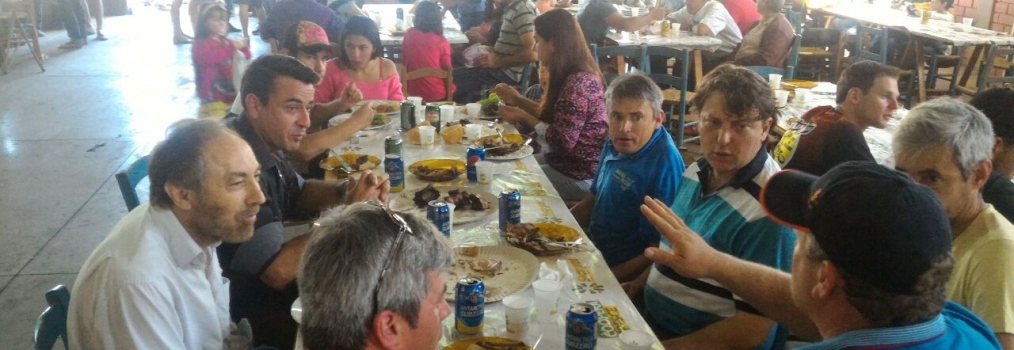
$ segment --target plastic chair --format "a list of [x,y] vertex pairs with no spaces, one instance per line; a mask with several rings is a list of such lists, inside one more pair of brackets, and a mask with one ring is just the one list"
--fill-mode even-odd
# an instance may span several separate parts
[[[676,64],[673,68],[673,73],[680,76],[666,74],[668,72],[652,73],[648,64],[645,70],[648,75],[657,85],[670,87],[663,91],[664,105],[668,106],[666,113],[666,126],[671,132],[675,138],[676,147],[682,147],[687,142],[699,139],[699,136],[685,138],[684,133],[686,128],[697,124],[697,122],[686,122],[687,101],[692,98],[692,93],[687,93],[688,83],[686,78],[690,72],[689,67],[690,50],[656,46],[646,47],[644,58],[641,62],[646,62],[650,56],[661,56],[667,60],[672,57],[676,60]],[[674,128],[673,121],[677,122]],[[678,118],[674,115],[678,112]],[[672,108],[676,108],[675,113]]]
[[[599,46],[596,44],[590,44],[589,48],[594,59],[602,72],[605,82],[607,86],[617,77],[629,71],[629,68],[634,68],[642,71],[646,71],[647,64],[646,54],[648,46],[646,44],[634,45],[604,46]],[[603,67],[603,61],[610,57],[616,58],[619,57],[625,57],[634,61],[636,63],[623,63],[628,67],[616,67],[615,73],[606,71]]]
[[0,66],[5,75],[9,72],[13,64],[13,60],[19,47],[23,45],[28,47],[42,72],[46,72],[43,62],[44,58],[40,48],[36,28],[26,29],[22,23],[30,23],[33,27],[36,22],[36,14],[34,8],[34,0],[15,2],[0,2]]
[[139,182],[148,176],[149,157],[145,156],[132,163],[126,170],[118,172],[115,176],[117,180],[121,194],[129,212],[139,205],[140,201],[135,188]]
[[422,78],[429,77],[439,78],[444,80],[445,90],[445,100],[449,102],[453,102],[452,88],[453,90],[453,70],[445,70],[434,68],[423,68],[415,70],[411,72],[405,72],[405,67],[401,64],[397,64],[398,70],[401,77],[403,94],[405,96],[410,96],[407,87],[408,82]]
[[744,67],[757,73],[763,77],[767,77],[770,74],[781,74],[786,80],[794,79],[795,73],[795,68],[798,64],[800,52],[800,48],[802,36],[801,34],[795,34],[790,45],[790,49],[785,68],[770,67],[764,66],[750,66]]
[[41,313],[34,328],[33,337],[36,350],[50,350],[54,348],[58,339],[63,339],[64,349],[67,349],[69,345],[67,337],[67,321],[70,298],[70,294],[66,287],[62,285],[58,285],[44,294],[49,307]]

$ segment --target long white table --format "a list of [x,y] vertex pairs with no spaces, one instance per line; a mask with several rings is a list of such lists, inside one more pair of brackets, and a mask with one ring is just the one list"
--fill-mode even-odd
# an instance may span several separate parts
[[[367,4],[362,7],[364,12],[376,21],[379,16],[379,25],[381,42],[383,46],[401,47],[404,39],[404,35],[392,35],[397,20],[396,13],[398,8],[402,8],[407,21],[412,4]],[[448,11],[443,19],[444,36],[451,45],[458,45],[467,44],[468,40],[464,33],[460,30],[460,26]],[[406,30],[412,26],[408,26],[404,29]]]
[[[598,250],[591,246],[591,250],[538,258],[548,267],[557,271],[557,260],[563,260],[573,277],[566,280],[560,296],[559,312],[551,323],[539,323],[533,313],[529,331],[524,339],[526,344],[536,349],[564,349],[565,314],[570,305],[577,302],[598,302],[607,313],[615,313],[605,331],[599,334],[598,349],[621,349],[618,336],[625,328],[647,332],[654,338],[653,350],[663,348],[610,271]],[[523,159],[500,162],[502,170],[488,186],[468,182],[465,175],[450,183],[486,191],[495,195],[505,188],[520,189],[522,201],[521,222],[550,222],[563,224],[579,231],[586,242],[590,242],[536,161],[534,155]],[[461,144],[447,144],[437,135],[436,145],[427,146],[411,145],[405,136],[403,147],[403,158],[405,166],[405,191],[425,187],[428,183],[407,172],[408,166],[416,161],[437,158],[463,159],[468,146]],[[499,246],[508,244],[500,237],[498,217],[495,212],[477,222],[454,226],[451,236],[453,246]],[[368,135],[361,138],[358,144],[345,143],[335,148],[338,153],[351,152],[369,154],[383,159],[384,153],[383,140],[387,135],[402,135],[398,121],[385,130],[364,132]],[[502,302],[486,303],[485,330],[481,335],[507,337]],[[440,343],[441,348],[456,341],[477,336],[461,334],[454,329],[454,313],[443,322],[443,337]],[[530,286],[520,293],[534,298],[534,291]],[[507,126],[505,132],[513,132],[513,127]],[[401,193],[391,193],[391,200]]]

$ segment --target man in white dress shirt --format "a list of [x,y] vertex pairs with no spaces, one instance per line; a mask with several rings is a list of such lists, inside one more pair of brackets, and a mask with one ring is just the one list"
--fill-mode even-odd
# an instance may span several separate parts
[[743,40],[743,35],[729,12],[722,3],[714,0],[687,0],[685,7],[668,15],[672,22],[681,24],[681,29],[689,29],[694,35],[715,37],[723,42],[715,52],[703,52],[702,55],[704,72],[708,72],[727,60]]
[[166,139],[157,145],[151,154],[149,167],[150,201],[137,207],[116,225],[111,233],[93,252],[80,271],[72,295],[68,320],[71,349],[249,349],[251,339],[248,325],[238,327],[230,321],[228,280],[222,277],[214,248],[222,242],[242,242],[251,238],[258,209],[265,200],[258,183],[260,167],[251,149],[244,140],[216,120],[188,120],[172,126]]

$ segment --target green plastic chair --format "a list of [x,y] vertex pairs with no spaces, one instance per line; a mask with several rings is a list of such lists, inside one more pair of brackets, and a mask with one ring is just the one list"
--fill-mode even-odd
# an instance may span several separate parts
[[65,286],[61,285],[57,286],[45,293],[45,297],[49,306],[39,317],[35,326],[33,337],[36,350],[50,350],[54,348],[58,339],[62,339],[65,350],[69,347],[67,336],[67,321],[70,298],[69,292]]
[[145,156],[132,163],[126,170],[118,172],[115,176],[117,180],[121,194],[129,212],[139,205],[140,201],[135,188],[140,181],[144,179],[148,175],[149,157]]

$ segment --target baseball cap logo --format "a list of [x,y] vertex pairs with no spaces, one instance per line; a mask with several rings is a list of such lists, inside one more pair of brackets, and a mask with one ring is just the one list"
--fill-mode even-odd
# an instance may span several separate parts
[[807,203],[808,207],[810,208],[814,207],[819,198],[822,193],[822,189],[816,189],[810,196]]

